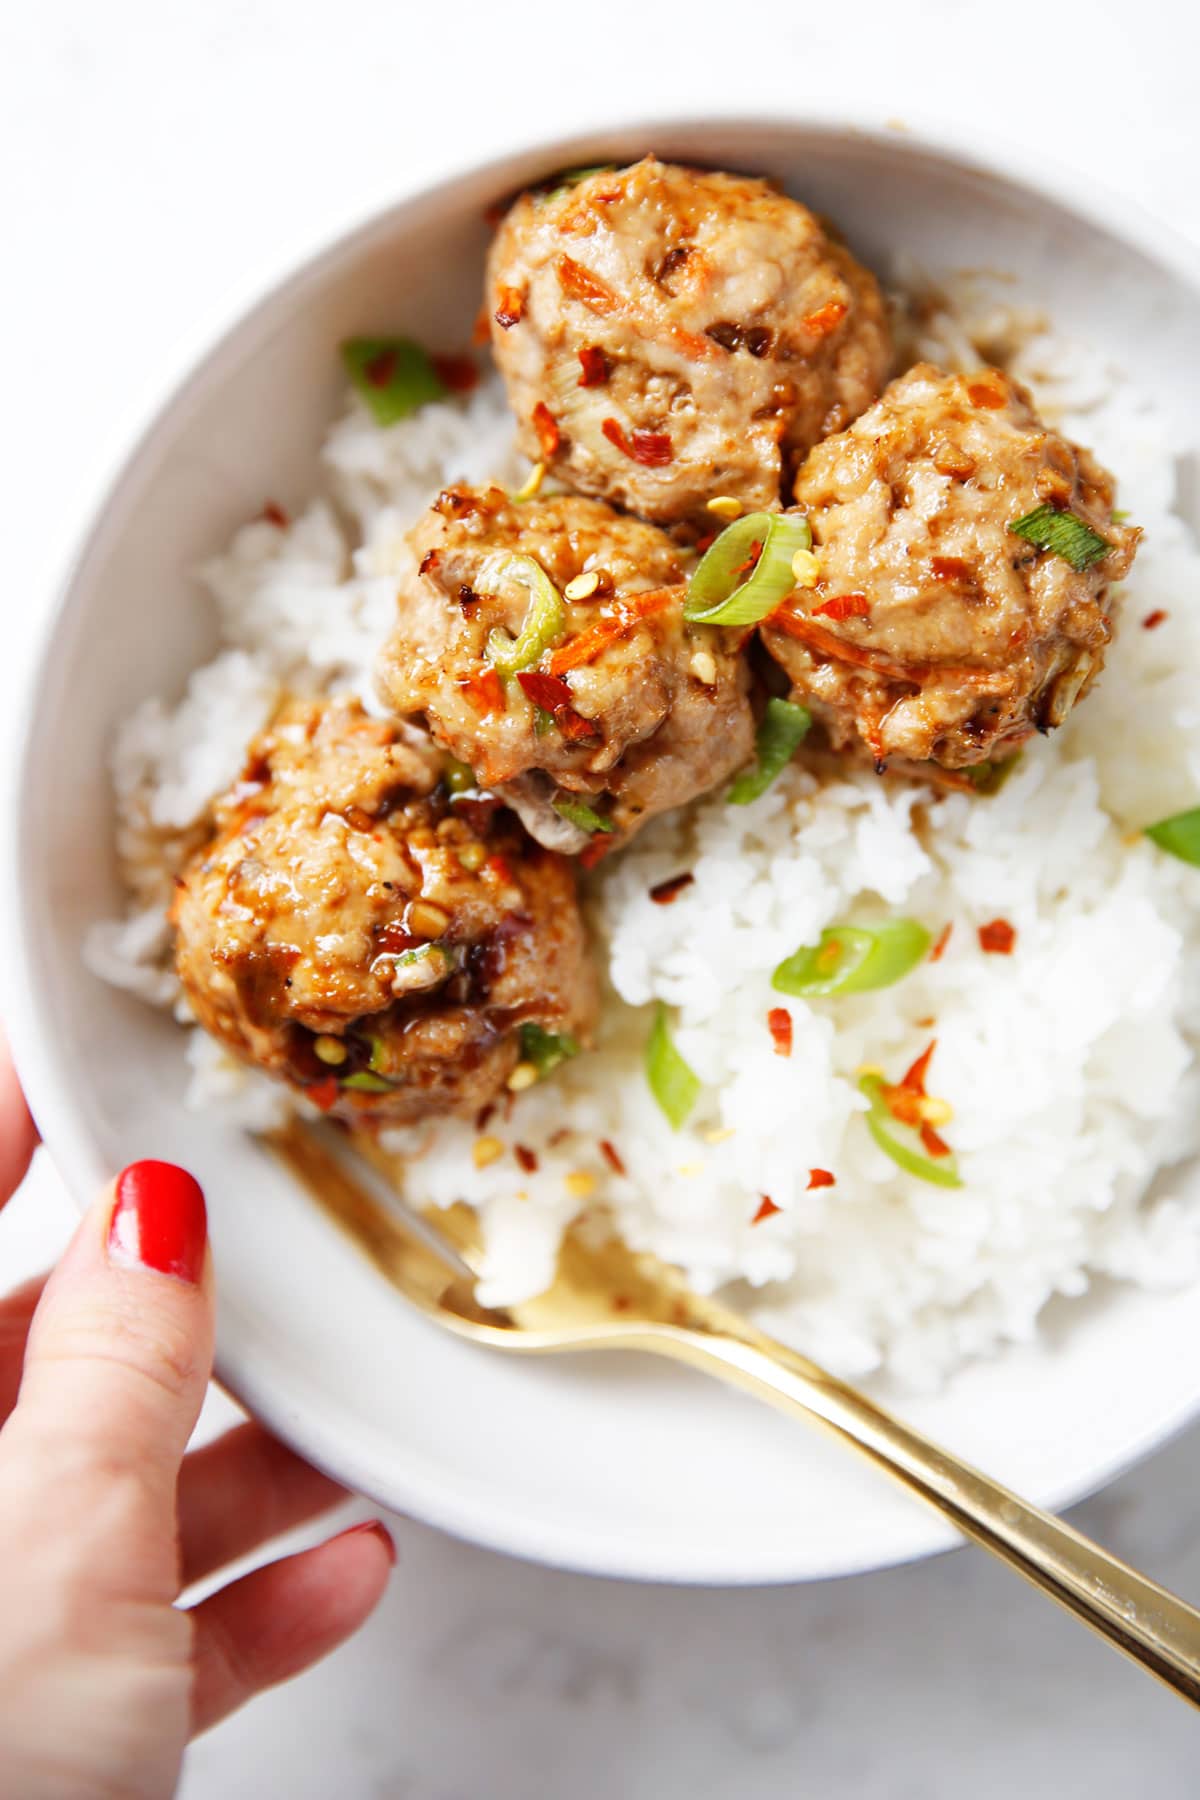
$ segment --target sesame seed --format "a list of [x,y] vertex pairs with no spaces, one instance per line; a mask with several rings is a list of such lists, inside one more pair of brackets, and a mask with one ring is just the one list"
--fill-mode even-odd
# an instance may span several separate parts
[[519,1062],[514,1069],[507,1080],[507,1086],[510,1091],[516,1093],[526,1090],[538,1082],[538,1072],[536,1066],[529,1062]]
[[947,1100],[931,1096],[926,1096],[919,1099],[917,1109],[923,1122],[931,1126],[940,1126],[950,1123],[953,1118],[953,1109]]
[[314,1041],[314,1051],[319,1060],[326,1065],[336,1067],[345,1062],[348,1053],[344,1044],[339,1038],[328,1035],[320,1035]]
[[497,1137],[485,1135],[477,1138],[474,1144],[472,1154],[474,1164],[477,1169],[482,1170],[499,1159],[504,1153],[505,1147],[503,1142]]
[[409,907],[408,928],[418,935],[430,939],[435,939],[443,933],[449,924],[449,915],[440,907],[427,901],[417,900]]
[[815,586],[820,573],[820,560],[812,550],[801,548],[794,552],[791,564],[792,573],[797,585],[803,588],[811,588]]
[[567,1193],[574,1199],[587,1199],[594,1193],[597,1183],[596,1176],[586,1170],[570,1171],[566,1176],[564,1183]]
[[743,509],[741,502],[733,496],[721,495],[713,498],[706,502],[706,511],[728,521],[736,519],[741,516]]
[[730,1140],[736,1135],[735,1128],[717,1128],[705,1131],[702,1135],[707,1143],[714,1145]]
[[580,574],[567,583],[563,591],[565,599],[572,602],[585,600],[594,594],[600,585],[600,572],[594,569]]
[[702,650],[694,653],[689,664],[692,674],[704,685],[713,686],[717,679],[717,670],[715,660],[710,652]]
[[477,839],[459,847],[456,853],[460,864],[469,872],[474,873],[481,869],[487,857],[486,846]]

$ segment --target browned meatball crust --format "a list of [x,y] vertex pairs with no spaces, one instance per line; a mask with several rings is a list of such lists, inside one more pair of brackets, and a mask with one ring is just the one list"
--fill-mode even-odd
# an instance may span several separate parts
[[597,997],[569,864],[528,841],[514,818],[496,803],[453,802],[441,778],[443,757],[398,727],[369,718],[354,699],[291,703],[251,748],[243,779],[214,804],[212,838],[183,871],[173,908],[178,976],[199,1023],[239,1056],[300,1089],[322,1109],[358,1121],[410,1123],[441,1112],[473,1113],[501,1090],[519,1060],[522,1024],[586,1041],[596,1014]]
[[[565,494],[514,504],[500,488],[446,490],[409,535],[401,564],[397,624],[380,658],[377,681],[386,704],[401,716],[420,715],[437,741],[520,814],[531,833],[554,848],[612,848],[659,811],[682,804],[726,778],[752,755],[754,731],[747,671],[731,634],[683,621],[686,588],[678,549],[661,530],[590,499]],[[516,639],[532,602],[514,556],[533,560],[563,596],[563,628],[528,668],[502,679],[489,658],[489,634]],[[612,828],[604,833],[571,822],[570,813],[580,801]],[[572,600],[580,577],[590,593]]]
[[[960,768],[1009,755],[1034,731],[1057,726],[1097,677],[1113,630],[1111,585],[1129,571],[1140,533],[1113,521],[1114,481],[1089,453],[1044,426],[1023,387],[995,369],[952,376],[920,364],[889,386],[881,400],[845,431],[815,447],[798,473],[794,498],[811,523],[820,574],[814,587],[796,592],[762,629],[766,646],[838,750],[864,749],[879,763],[893,757]],[[1094,566],[1077,571],[1066,558],[1014,534],[1008,527],[1043,506],[1069,511],[1112,547]]]
[[485,295],[493,348],[518,420],[521,445],[576,487],[661,523],[686,519],[717,494],[731,495],[752,508],[779,504],[783,474],[819,437],[842,428],[874,400],[888,372],[891,342],[878,283],[806,208],[761,180],[676,166],[648,157],[631,167],[519,198],[502,223],[489,257]]

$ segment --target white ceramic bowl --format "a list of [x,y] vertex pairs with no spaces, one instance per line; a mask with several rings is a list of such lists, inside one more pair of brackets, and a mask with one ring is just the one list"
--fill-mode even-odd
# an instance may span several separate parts
[[[301,269],[240,321],[169,401],[113,486],[58,604],[31,704],[10,806],[8,867],[18,873],[4,940],[13,954],[6,1010],[22,1073],[53,1157],[81,1202],[128,1159],[164,1155],[195,1170],[209,1197],[220,1292],[218,1371],[230,1388],[300,1451],[377,1500],[489,1545],[582,1570],[695,1582],[776,1582],[857,1571],[925,1554],[954,1541],[946,1528],[843,1449],[696,1376],[633,1358],[514,1362],[454,1342],[420,1320],[256,1147],[211,1119],[184,1112],[182,1039],[169,1022],[87,974],[79,950],[89,924],[120,906],[105,758],[116,720],[145,695],[178,693],[190,668],[213,650],[213,624],[188,572],[270,495],[295,504],[314,487],[319,439],[341,395],[335,345],[353,331],[400,326],[443,345],[466,339],[477,306],[486,203],[557,167],[658,154],[771,173],[841,226],[861,255],[880,266],[900,247],[934,271],[970,266],[1009,270],[1062,328],[1103,349],[1155,394],[1190,443],[1200,416],[1200,281],[1187,253],[1147,222],[1092,194],[914,134],[827,123],[708,121],[605,131],[520,153],[397,205]],[[1115,1290],[1058,1318],[1043,1344],[968,1370],[946,1393],[907,1408],[914,1421],[1034,1498],[1058,1505],[1097,1485],[1191,1418],[1200,1404],[1200,1291],[1162,1297]]]

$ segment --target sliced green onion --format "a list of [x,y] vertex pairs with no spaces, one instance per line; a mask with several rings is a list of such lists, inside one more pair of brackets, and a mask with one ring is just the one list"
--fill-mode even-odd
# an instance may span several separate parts
[[[796,585],[791,565],[796,550],[811,548],[811,531],[806,518],[797,514],[771,514],[760,512],[743,516],[723,530],[703,556],[691,578],[683,613],[687,620],[711,625],[743,626],[756,624],[768,615]],[[747,570],[756,543],[762,547],[756,562]]]
[[999,792],[1022,760],[1022,752],[1018,751],[1013,755],[999,762],[986,761],[964,768],[963,773],[979,794],[989,796]]
[[569,169],[549,178],[550,185],[543,188],[535,194],[535,203],[541,204],[573,188],[592,176],[615,169],[617,165],[612,163]]
[[391,1091],[395,1084],[382,1076],[369,1070],[359,1070],[341,1080],[339,1085],[344,1088],[367,1093],[383,1093]]
[[540,1079],[544,1078],[563,1061],[579,1053],[579,1043],[573,1035],[552,1033],[532,1021],[521,1025],[519,1033],[521,1061],[534,1065]]
[[487,658],[502,676],[511,677],[535,663],[562,634],[566,626],[566,612],[562,596],[538,562],[531,557],[519,554],[507,554],[487,560],[480,572],[480,582],[485,588],[507,579],[527,588],[530,600],[519,636],[514,640],[509,633],[498,628],[491,631],[487,641]]
[[880,1149],[905,1172],[919,1179],[948,1188],[957,1188],[963,1185],[953,1154],[934,1160],[921,1146],[920,1134],[894,1118],[884,1099],[885,1084],[878,1075],[864,1074],[859,1081],[859,1089],[871,1103],[866,1121],[872,1137]]
[[474,791],[478,786],[477,778],[470,766],[450,756],[446,756],[443,763],[443,781],[450,794],[455,796]]
[[554,810],[568,822],[594,835],[600,833],[611,833],[615,831],[615,826],[611,820],[605,818],[582,801],[560,795],[552,802]]
[[913,919],[899,918],[875,926],[835,925],[823,931],[818,945],[802,947],[778,965],[772,977],[772,988],[789,996],[810,998],[839,996],[887,987],[900,980],[920,962],[932,944],[931,934]]
[[811,727],[811,714],[806,707],[773,697],[768,703],[756,736],[756,764],[745,769],[736,777],[727,794],[728,802],[744,806],[759,798],[771,785],[789,761]]
[[552,732],[555,728],[555,722],[553,714],[535,703],[534,708],[534,732],[536,737],[541,738]]
[[1164,819],[1146,828],[1145,835],[1166,852],[1193,866],[1200,867],[1200,806]]
[[406,338],[355,338],[342,343],[341,355],[352,385],[381,426],[390,426],[409,416],[426,403],[443,398],[448,390],[438,375],[429,356],[420,345]]
[[1076,572],[1084,572],[1109,554],[1113,546],[1074,513],[1043,504],[1024,516],[1009,522],[1007,529],[1033,544],[1066,560]]
[[666,1008],[660,1002],[645,1050],[645,1072],[651,1092],[674,1130],[678,1130],[684,1123],[694,1107],[701,1089],[700,1080],[674,1046]]

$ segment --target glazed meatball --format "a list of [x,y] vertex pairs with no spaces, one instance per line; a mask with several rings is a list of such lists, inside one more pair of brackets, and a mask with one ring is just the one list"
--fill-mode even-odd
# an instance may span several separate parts
[[686,519],[722,493],[752,508],[779,505],[782,475],[823,435],[843,428],[874,400],[888,372],[891,343],[878,283],[806,208],[761,180],[676,166],[648,157],[634,166],[519,198],[499,228],[488,263],[486,298],[493,348],[517,417],[522,446],[576,488],[662,523]]
[[[652,815],[692,799],[739,768],[752,755],[754,732],[747,671],[730,633],[685,623],[682,610],[686,591],[679,550],[662,531],[594,500],[567,494],[515,504],[499,489],[448,488],[408,536],[401,564],[397,624],[378,665],[379,689],[387,705],[401,716],[419,715],[438,742],[517,812],[533,835],[551,847],[596,855],[627,838]],[[537,603],[538,578],[549,578],[562,603],[558,626],[525,667],[502,672],[494,658],[512,646]]]
[[367,717],[357,701],[293,702],[251,747],[243,779],[214,804],[212,837],[180,877],[173,909],[178,977],[199,1022],[237,1055],[298,1088],[323,1109],[349,1120],[408,1123],[442,1112],[473,1113],[502,1089],[520,1059],[523,1025],[585,1042],[598,1004],[569,863],[528,842],[515,819],[496,803],[454,803],[442,779],[443,757],[399,728]]
[[[810,520],[819,572],[815,587],[795,592],[762,629],[765,644],[836,749],[865,749],[878,764],[892,757],[954,769],[1007,757],[1031,734],[1060,724],[1100,671],[1113,628],[1111,585],[1129,571],[1140,533],[1113,520],[1114,481],[1089,453],[1044,426],[1024,388],[995,369],[954,376],[920,364],[900,379],[852,427],[814,448],[797,477],[794,499]],[[1013,531],[1018,521],[1035,539],[1066,528],[1069,557]]]

